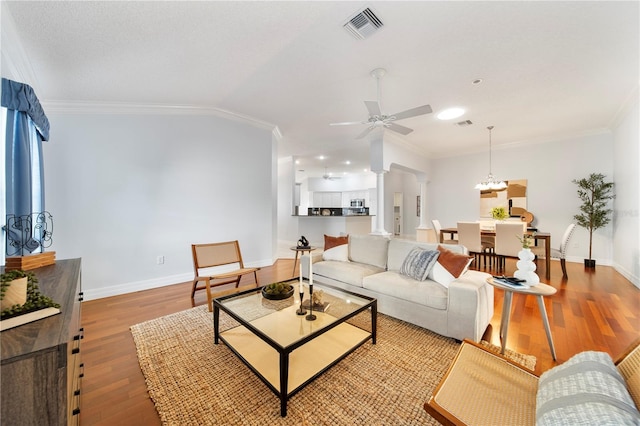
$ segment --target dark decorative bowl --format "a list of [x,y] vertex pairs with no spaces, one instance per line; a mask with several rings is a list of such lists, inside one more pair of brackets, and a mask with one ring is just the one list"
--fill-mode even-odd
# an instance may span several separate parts
[[288,292],[283,293],[273,294],[269,294],[265,292],[266,287],[262,287],[262,296],[267,299],[272,300],[281,300],[289,298],[289,297],[293,296],[294,292],[294,288],[292,285],[286,284],[289,288]]

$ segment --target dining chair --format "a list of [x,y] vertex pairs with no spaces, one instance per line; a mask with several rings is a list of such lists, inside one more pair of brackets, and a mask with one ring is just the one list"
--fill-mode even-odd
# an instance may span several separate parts
[[[243,275],[253,274],[257,287],[259,284],[257,272],[260,268],[245,268],[243,262],[238,240],[204,244],[192,244],[192,253],[194,268],[194,276],[191,295],[191,299],[194,301],[195,291],[206,289],[208,308],[212,312],[212,300],[211,287],[220,286],[226,284],[235,283],[235,287],[237,288]],[[217,267],[232,265],[233,270],[229,271],[228,268],[221,269]],[[204,281],[204,286],[198,286],[198,283]]]
[[458,241],[454,239],[443,239],[442,243],[440,240],[440,236],[442,227],[438,219],[433,219],[432,222],[433,228],[435,232],[436,236],[436,241],[437,243],[448,244],[458,244]]
[[495,225],[496,221],[492,219],[493,220],[479,220],[480,225],[481,235],[481,242],[485,248],[485,251],[491,253],[490,260],[490,266],[493,267],[493,261],[495,258],[494,252],[495,248],[495,235],[482,235],[482,231],[490,231],[495,232]]
[[[571,237],[576,226],[577,225],[574,223],[569,224],[564,233],[559,247],[558,249],[551,247],[550,250],[550,254],[551,258],[560,259],[561,266],[563,274],[563,278],[568,278],[566,267],[566,253],[568,246],[569,241]],[[545,257],[545,246],[534,246],[531,251],[538,257]]]
[[518,253],[522,248],[522,244],[519,238],[522,239],[526,230],[526,222],[500,223],[500,222],[496,224],[496,231],[494,253],[496,257],[497,268],[498,272],[504,272],[506,257],[518,258]]
[[487,248],[482,244],[481,237],[480,222],[457,222],[458,238],[458,244],[464,246],[474,258],[476,261],[476,265],[480,266],[480,256],[483,256],[484,265],[486,266],[486,262]]

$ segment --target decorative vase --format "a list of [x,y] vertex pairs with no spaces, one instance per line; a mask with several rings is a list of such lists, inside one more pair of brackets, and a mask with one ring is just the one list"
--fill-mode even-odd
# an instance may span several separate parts
[[11,307],[15,305],[25,305],[27,298],[27,286],[28,278],[26,277],[16,279],[12,280],[5,293],[3,298],[0,302],[0,310],[4,310]]
[[514,274],[514,277],[520,279],[524,279],[527,285],[537,285],[540,281],[539,276],[535,273],[536,265],[533,261],[536,255],[528,248],[523,248],[518,254],[519,260],[516,265],[517,269]]

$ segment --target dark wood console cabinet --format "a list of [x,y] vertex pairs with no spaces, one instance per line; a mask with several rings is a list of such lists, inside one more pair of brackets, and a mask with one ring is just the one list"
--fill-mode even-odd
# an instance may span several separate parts
[[40,291],[61,305],[59,314],[3,331],[0,335],[1,362],[0,371],[1,399],[1,421],[3,425],[78,425],[80,417],[80,386],[83,373],[83,365],[80,358],[80,344],[83,337],[83,330],[81,324],[81,304],[82,300],[81,279],[81,259],[59,260],[54,264],[32,270],[37,278]]

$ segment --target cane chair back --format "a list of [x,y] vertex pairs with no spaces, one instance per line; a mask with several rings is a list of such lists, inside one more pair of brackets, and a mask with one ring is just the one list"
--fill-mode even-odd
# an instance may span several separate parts
[[[260,268],[245,268],[240,250],[239,241],[232,241],[203,244],[192,244],[192,254],[194,269],[194,277],[191,295],[192,301],[197,290],[206,290],[209,311],[212,311],[212,300],[211,287],[234,283],[237,288],[243,275],[253,274],[257,287],[259,284],[257,272]],[[219,268],[231,265],[232,271],[227,268]],[[204,281],[204,285],[197,285]]]

